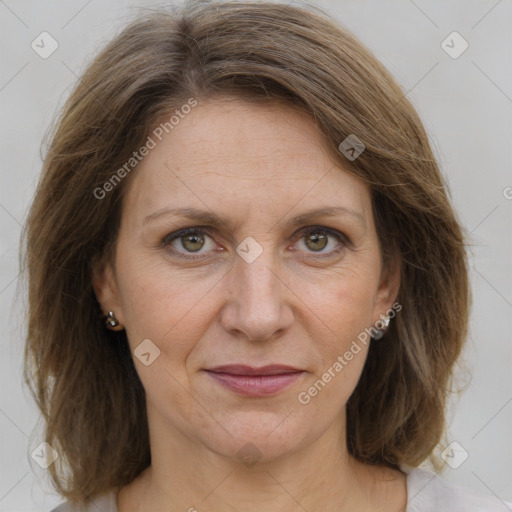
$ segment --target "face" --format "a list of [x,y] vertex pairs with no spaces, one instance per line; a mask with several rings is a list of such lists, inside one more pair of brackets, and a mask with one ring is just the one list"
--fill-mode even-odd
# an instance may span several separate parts
[[219,454],[234,458],[247,443],[255,444],[262,459],[271,460],[306,447],[321,438],[331,425],[344,426],[345,406],[361,374],[369,344],[353,343],[392,306],[397,291],[398,279],[383,270],[368,186],[331,162],[320,132],[309,117],[286,106],[267,106],[218,99],[200,102],[145,157],[130,178],[125,197],[114,267],[104,266],[96,268],[94,287],[103,309],[113,311],[125,327],[135,364],[146,392],[150,425],[175,438],[180,436]]

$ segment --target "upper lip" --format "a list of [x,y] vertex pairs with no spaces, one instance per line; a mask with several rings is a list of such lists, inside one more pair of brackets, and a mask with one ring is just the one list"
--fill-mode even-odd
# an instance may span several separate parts
[[208,371],[218,373],[225,373],[235,375],[275,375],[300,372],[304,370],[286,365],[281,365],[273,364],[260,367],[256,367],[240,364],[235,364],[233,365],[223,365],[206,369]]

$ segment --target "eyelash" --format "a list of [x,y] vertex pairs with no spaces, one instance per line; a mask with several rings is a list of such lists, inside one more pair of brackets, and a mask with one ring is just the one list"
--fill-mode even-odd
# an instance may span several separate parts
[[[335,255],[340,253],[344,248],[351,245],[350,239],[344,234],[334,229],[321,226],[309,226],[300,230],[294,237],[297,241],[306,237],[307,235],[316,234],[330,235],[337,239],[340,245],[336,248],[328,253],[319,253],[311,257],[316,259],[323,258],[331,258]],[[171,245],[174,240],[182,238],[188,235],[207,234],[211,239],[210,229],[206,227],[190,227],[179,230],[169,234],[164,237],[159,245],[160,248],[164,248],[184,259],[193,260],[204,259],[207,256],[201,255],[197,255],[193,256],[188,253],[177,250]]]

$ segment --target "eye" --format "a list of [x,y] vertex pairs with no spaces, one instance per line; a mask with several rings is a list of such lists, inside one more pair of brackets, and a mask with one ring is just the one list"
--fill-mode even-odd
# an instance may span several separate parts
[[302,245],[306,252],[313,253],[321,257],[329,257],[338,253],[350,243],[350,242],[346,235],[336,230],[320,226],[311,226],[300,231],[297,237],[299,246]]
[[[187,258],[193,259],[198,257],[202,258],[204,253],[214,249],[216,245],[208,234],[202,229],[194,227],[195,228],[188,228],[169,234],[162,241],[161,246],[168,248],[171,252],[180,254]],[[205,247],[206,251],[200,251]],[[195,253],[199,256],[194,256]]]
[[[164,248],[173,254],[184,258],[193,259],[197,259],[206,257],[208,252],[214,250],[216,245],[212,238],[207,232],[208,228],[196,227],[187,228],[171,233],[164,237],[159,246]],[[301,251],[312,253],[314,257],[330,257],[342,251],[350,242],[347,236],[336,230],[321,226],[310,226],[298,232],[294,237],[298,242],[298,246],[302,245]]]

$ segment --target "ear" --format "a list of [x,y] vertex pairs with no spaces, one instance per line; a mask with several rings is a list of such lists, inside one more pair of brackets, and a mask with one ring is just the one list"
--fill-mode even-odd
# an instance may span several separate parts
[[382,268],[379,284],[377,291],[373,314],[373,318],[374,322],[380,319],[381,315],[386,313],[391,308],[395,302],[399,292],[401,279],[400,280],[401,267],[398,260],[396,258],[386,266]]
[[104,315],[113,310],[117,318],[121,324],[124,324],[124,317],[120,302],[119,291],[114,270],[111,263],[102,258],[96,260],[93,265],[93,276],[92,281],[94,292]]

